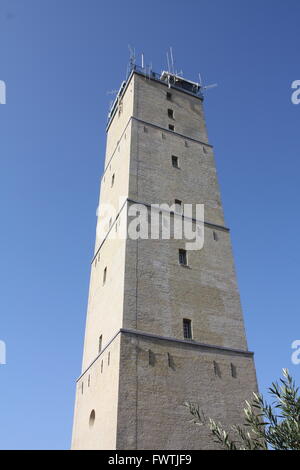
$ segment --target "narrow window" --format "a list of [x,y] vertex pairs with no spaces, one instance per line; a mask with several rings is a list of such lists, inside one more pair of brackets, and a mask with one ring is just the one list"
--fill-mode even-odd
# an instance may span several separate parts
[[165,138],[166,138],[164,133],[162,133],[162,139],[165,140]]
[[176,213],[180,213],[181,215],[182,211],[182,201],[178,199],[175,199],[175,211]]
[[115,174],[112,175],[111,183],[111,187],[113,187],[115,179]]
[[179,160],[177,156],[172,155],[172,166],[175,168],[179,168]]
[[236,378],[237,376],[237,371],[236,367],[232,362],[231,364],[231,374],[233,378]]
[[89,425],[91,428],[94,424],[95,420],[95,410],[92,410],[90,414],[89,421]]
[[184,339],[192,339],[192,333],[191,324],[191,320],[187,319],[183,319],[183,333]]
[[179,249],[179,264],[182,265],[186,266],[187,264],[187,251],[184,249]]
[[174,113],[172,109],[168,109],[168,117],[172,119],[174,118]]
[[147,127],[145,125],[144,127],[144,132],[147,133],[148,131]]
[[108,365],[110,365],[110,351],[108,354]]
[[102,349],[102,335],[101,334],[99,338],[98,349],[99,354],[100,353]]
[[213,232],[213,239],[216,241],[218,241],[218,235],[214,230]]
[[188,147],[188,143],[185,139],[185,147]]
[[174,131],[174,125],[169,124],[168,128],[169,126],[169,130]]
[[84,382],[82,382],[81,387],[81,392],[83,395],[84,387]]
[[110,218],[109,223],[109,229],[111,226],[112,222],[112,218]]
[[103,373],[103,359],[101,362],[101,373]]
[[207,151],[207,150],[205,146],[203,146],[203,151],[206,155]]
[[214,371],[214,372],[216,376],[221,377],[221,373],[219,365],[216,361],[213,361]]
[[166,95],[167,100],[171,101],[172,99],[172,94],[169,92],[167,92]]
[[90,387],[90,374],[88,377],[88,387]]
[[149,365],[154,366],[155,364],[155,356],[154,352],[150,349],[149,348],[148,355]]
[[106,266],[103,272],[103,286],[105,284],[107,275],[107,268]]

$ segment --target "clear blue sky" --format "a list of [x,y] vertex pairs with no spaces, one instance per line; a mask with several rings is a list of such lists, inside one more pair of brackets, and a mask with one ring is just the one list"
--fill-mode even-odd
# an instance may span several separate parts
[[291,104],[291,82],[300,78],[299,55],[300,1],[259,0],[135,1],[63,0],[0,0],[0,79],[7,83],[7,105],[0,105],[1,207],[1,309],[0,338],[7,343],[7,365],[0,367],[0,449],[57,449],[70,448],[75,381],[80,371],[90,266],[95,234],[96,208],[105,147],[105,126],[110,96],[107,91],[118,88],[125,76],[129,43],[159,72],[166,65],[165,52],[172,45],[178,68],[183,70],[186,77],[196,81],[200,70],[206,82],[218,82],[218,88],[207,91],[205,105],[210,142],[214,145],[227,225],[231,227],[235,258],[250,350],[254,350],[260,388],[263,393],[270,382],[280,376],[282,367],[288,367],[299,382],[300,366],[291,365],[291,342],[300,338],[299,319],[300,236],[299,203],[300,144],[299,139],[300,107]]

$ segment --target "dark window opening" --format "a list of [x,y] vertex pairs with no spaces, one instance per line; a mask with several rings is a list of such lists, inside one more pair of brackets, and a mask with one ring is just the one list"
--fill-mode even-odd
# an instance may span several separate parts
[[182,213],[182,201],[178,199],[175,199],[175,212],[178,213]]
[[90,414],[89,421],[89,426],[92,427],[94,425],[95,421],[95,410],[92,410]]
[[216,241],[218,241],[218,235],[214,230],[213,232],[213,239]]
[[173,155],[172,158],[172,166],[175,168],[179,168],[179,161],[178,157]]
[[237,370],[236,366],[232,363],[231,364],[231,374],[233,378],[236,378],[237,376]]
[[154,366],[156,361],[155,357],[155,353],[150,349],[148,351],[148,357],[149,365]]
[[216,376],[221,377],[221,373],[219,365],[216,361],[213,361],[214,368],[214,372]]
[[169,124],[168,128],[169,126],[169,130],[174,131],[174,125]]
[[182,265],[186,266],[187,264],[187,253],[185,249],[179,249],[179,264]]
[[168,117],[172,119],[174,118],[174,111],[172,109],[168,109]]
[[103,286],[105,284],[107,275],[107,268],[106,266],[103,272]]
[[102,349],[102,335],[101,334],[99,338],[98,349],[99,354],[100,353]]
[[167,92],[166,95],[167,100],[171,101],[172,99],[172,94],[169,92]]
[[183,319],[183,333],[184,339],[192,339],[192,335],[191,320],[185,319]]

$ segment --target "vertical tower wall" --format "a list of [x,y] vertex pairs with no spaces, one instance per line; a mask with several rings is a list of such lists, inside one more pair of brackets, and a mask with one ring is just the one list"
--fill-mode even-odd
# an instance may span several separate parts
[[[82,375],[77,384],[73,437],[73,448],[162,449],[212,448],[211,438],[203,427],[199,435],[190,423],[187,411],[182,405],[185,400],[198,401],[206,414],[220,420],[227,425],[240,422],[243,403],[257,388],[252,354],[247,349],[243,320],[232,255],[229,231],[225,225],[212,148],[208,143],[201,98],[177,89],[168,87],[160,81],[150,80],[133,72],[108,127],[105,167],[99,201],[113,205],[117,218],[110,218],[100,236],[97,230],[94,260],[92,264]],[[127,208],[136,201],[143,204],[162,203],[173,204],[176,198],[185,203],[201,203],[205,205],[205,240],[203,249],[188,252],[188,267],[178,264],[178,250],[184,247],[184,240],[109,240],[106,235],[112,230],[118,231],[123,220],[128,221]],[[192,321],[193,341],[183,340],[182,322],[185,317]],[[179,169],[172,166],[172,154],[179,158]],[[95,409],[95,422],[90,424],[89,415]],[[100,334],[102,337],[102,352],[98,350]],[[106,266],[107,270],[105,285],[102,276]],[[166,92],[172,93],[171,100],[167,99]],[[168,114],[168,109],[173,110],[173,119]],[[174,127],[174,132],[168,129],[170,122]],[[128,202],[120,206],[120,198]]]

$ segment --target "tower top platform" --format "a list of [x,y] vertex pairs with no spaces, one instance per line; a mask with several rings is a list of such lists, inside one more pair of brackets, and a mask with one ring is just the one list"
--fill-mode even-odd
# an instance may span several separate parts
[[111,106],[108,116],[108,122],[110,121],[117,107],[118,103],[125,91],[132,75],[132,74],[136,73],[143,76],[147,79],[157,81],[169,87],[170,88],[174,88],[194,96],[202,100],[203,100],[202,85],[196,82],[187,79],[177,74],[167,71],[163,71],[159,74],[160,73],[155,72],[149,67],[142,67],[135,64],[131,66],[131,67],[126,80],[122,82],[122,83],[114,101]]

